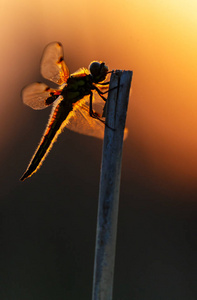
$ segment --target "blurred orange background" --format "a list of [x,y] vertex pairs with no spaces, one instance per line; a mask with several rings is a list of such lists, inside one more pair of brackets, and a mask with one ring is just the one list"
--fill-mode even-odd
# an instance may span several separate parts
[[40,60],[45,46],[52,41],[60,41],[64,48],[64,57],[71,73],[82,67],[87,67],[92,60],[104,61],[111,69],[133,70],[132,87],[127,116],[128,138],[124,143],[123,154],[114,292],[114,299],[189,300],[196,299],[196,237],[197,161],[196,157],[197,147],[197,2],[193,0],[108,0],[94,2],[90,0],[37,0],[33,1],[17,0],[0,0],[0,22],[1,34],[0,61],[1,86],[0,109],[0,183],[0,272],[1,282],[0,299],[39,300],[90,299],[92,282],[99,178],[102,148],[102,141],[65,130],[60,136],[39,171],[23,183],[18,180],[26,168],[42,135],[50,113],[50,108],[42,111],[35,111],[23,105],[20,93],[22,88],[31,82],[43,80],[40,74]]
[[[103,60],[109,65],[110,69],[128,69],[134,72],[127,122],[130,134],[126,147],[132,147],[131,141],[135,140],[146,162],[154,173],[161,177],[162,181],[168,180],[176,185],[182,184],[188,186],[196,185],[197,173],[197,163],[196,159],[197,143],[196,131],[197,125],[197,103],[196,99],[197,91],[196,76],[197,62],[197,34],[196,1],[166,1],[101,1],[96,5],[89,1],[35,1],[31,4],[25,1],[1,1],[1,47],[0,51],[1,63],[1,83],[2,87],[1,104],[1,152],[12,146],[13,140],[23,129],[24,121],[28,127],[24,109],[20,118],[24,119],[18,123],[18,115],[21,110],[21,102],[19,98],[19,92],[24,85],[40,79],[39,64],[44,47],[51,41],[59,41],[64,45],[65,59],[72,73],[81,66],[88,66],[91,60]],[[14,131],[12,126],[15,122],[17,126]]]

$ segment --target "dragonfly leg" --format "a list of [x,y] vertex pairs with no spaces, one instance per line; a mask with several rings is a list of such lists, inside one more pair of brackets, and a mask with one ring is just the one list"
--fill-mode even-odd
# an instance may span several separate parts
[[102,86],[106,85],[109,85],[110,81],[102,83],[99,83],[99,85],[104,85]]
[[[107,101],[107,98],[102,95],[102,94],[98,92],[99,96],[105,101]],[[108,92],[108,91],[107,90],[107,92]]]
[[[92,102],[93,94],[91,91],[90,96],[90,100],[89,113],[91,117],[96,119],[105,124],[105,126],[111,129],[111,130],[115,130],[115,129],[110,127],[105,121],[101,119],[97,113],[93,111],[92,106]],[[106,100],[108,100],[103,97],[103,96],[99,94],[100,96]]]
[[112,90],[116,89],[120,86],[117,86],[107,90],[108,91],[103,92],[97,87],[95,85],[95,89],[103,100],[105,101],[108,99],[103,96],[103,95],[107,93]]
[[95,118],[99,120],[104,123],[106,123],[101,119],[100,119],[99,115],[95,112],[93,111],[92,104],[93,94],[91,91],[90,95],[90,99],[89,110],[89,115],[93,118]]
[[89,110],[89,114],[91,117],[99,119],[99,115],[95,112],[93,111],[92,102],[93,97],[93,93],[91,91],[90,95],[90,99]]

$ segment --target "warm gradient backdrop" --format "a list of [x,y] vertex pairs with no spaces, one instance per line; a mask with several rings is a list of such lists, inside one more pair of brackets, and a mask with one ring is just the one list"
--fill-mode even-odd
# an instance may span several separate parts
[[[119,262],[115,277],[116,285],[114,299],[156,300],[161,299],[194,300],[197,293],[194,272],[197,187],[197,44],[197,2],[193,0],[138,0],[82,1],[40,0],[30,1],[0,0],[1,45],[0,50],[1,95],[0,100],[0,126],[1,144],[0,151],[1,175],[2,247],[2,274],[4,289],[0,298],[4,300],[21,299],[90,299],[92,274],[98,186],[102,143],[98,140],[65,131],[57,142],[38,173],[23,184],[18,181],[40,139],[50,111],[34,111],[23,105],[20,96],[21,88],[30,82],[42,80],[39,70],[39,63],[44,48],[50,41],[59,41],[64,45],[65,60],[72,73],[82,66],[87,67],[92,60],[103,60],[112,69],[126,69],[134,71],[127,121],[129,136],[124,145],[120,216],[117,257]],[[65,248],[61,248],[65,241]]]

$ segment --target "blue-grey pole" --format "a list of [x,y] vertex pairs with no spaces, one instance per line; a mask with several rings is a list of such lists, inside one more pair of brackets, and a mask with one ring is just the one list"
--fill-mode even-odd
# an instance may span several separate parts
[[112,300],[113,283],[113,279],[115,256],[117,226],[119,199],[119,194],[121,171],[122,152],[124,131],[130,88],[132,77],[132,71],[114,71],[111,76],[108,99],[107,104],[105,133],[104,137],[102,161],[99,194],[96,240],[93,283],[92,300]]

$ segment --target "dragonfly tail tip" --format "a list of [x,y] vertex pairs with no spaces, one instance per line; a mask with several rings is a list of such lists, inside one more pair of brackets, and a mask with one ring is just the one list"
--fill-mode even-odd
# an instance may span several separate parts
[[24,181],[28,176],[27,172],[26,174],[25,172],[22,177],[21,176],[20,181]]

